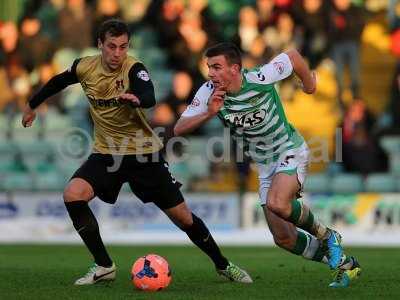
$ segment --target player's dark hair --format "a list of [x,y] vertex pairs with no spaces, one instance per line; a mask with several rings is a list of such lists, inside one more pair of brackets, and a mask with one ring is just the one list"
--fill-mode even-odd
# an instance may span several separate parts
[[128,39],[129,41],[130,37],[130,32],[128,27],[126,23],[120,20],[116,19],[110,19],[105,21],[104,21],[101,25],[98,32],[98,38],[101,40],[102,44],[105,40],[105,37],[107,33],[111,36],[113,37],[117,37],[127,33]]
[[242,65],[241,52],[238,47],[234,44],[229,42],[223,42],[212,46],[208,48],[205,52],[205,56],[209,58],[214,56],[223,55],[230,64],[238,64],[242,69]]

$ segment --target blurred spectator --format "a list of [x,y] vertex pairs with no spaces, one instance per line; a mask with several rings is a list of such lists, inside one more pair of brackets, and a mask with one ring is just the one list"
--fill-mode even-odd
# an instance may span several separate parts
[[38,65],[42,64],[46,61],[50,60],[54,53],[56,45],[49,37],[41,34],[41,24],[40,20],[34,17],[28,15],[22,19],[20,27],[21,34],[19,40],[18,48],[18,52],[22,60],[24,67],[30,72]]
[[248,52],[252,44],[259,34],[258,25],[258,16],[256,11],[253,7],[249,6],[245,6],[240,9],[239,14],[239,24],[238,33],[240,38],[241,44],[241,49]]
[[189,51],[194,54],[202,53],[202,51],[205,47],[208,41],[208,37],[206,33],[202,28],[202,22],[201,15],[196,12],[192,11],[185,11],[181,16],[179,26],[179,32],[183,38]]
[[0,65],[0,92],[1,90],[0,97],[0,112],[2,112],[5,106],[13,100],[14,96],[14,94],[11,88],[6,71],[4,67]]
[[173,128],[175,124],[176,119],[173,111],[170,106],[166,103],[164,102],[160,102],[162,103],[157,104],[154,110],[153,116],[152,117],[151,124],[153,128],[162,127],[165,131],[166,132],[160,135],[164,138],[163,141],[165,143],[174,135],[173,132]]
[[272,26],[266,28],[263,33],[263,37],[266,43],[270,56],[274,56],[287,49],[292,48],[297,48],[300,43],[295,30],[295,25],[293,19],[289,13],[284,12],[278,15],[277,20],[276,26],[272,27]]
[[354,172],[364,174],[384,172],[388,171],[388,160],[386,154],[380,147],[377,141],[371,137],[367,129],[363,123],[356,123],[353,129],[352,139],[347,142],[343,142],[343,161],[344,167],[347,172]]
[[2,49],[7,55],[7,53],[11,53],[16,50],[19,35],[17,26],[12,22],[6,22],[2,24],[0,22],[0,38]]
[[98,33],[98,29],[102,23],[108,19],[115,18],[121,18],[120,6],[117,0],[98,0],[97,2],[96,9],[95,13],[93,17],[94,18],[93,23],[92,29],[93,45],[97,45]]
[[332,58],[336,66],[336,76],[338,87],[338,100],[340,108],[344,111],[344,105],[342,95],[344,88],[344,74],[345,66],[349,67],[351,83],[351,89],[353,98],[359,98],[360,70],[359,60],[360,52],[360,41],[361,35],[364,25],[364,14],[362,9],[352,5],[351,0],[334,0],[329,11],[328,22],[328,37],[331,44],[331,52]]
[[133,1],[129,0],[120,0],[119,2],[120,6],[120,10],[122,15],[123,20],[127,22],[130,26],[135,25],[145,21],[144,18],[151,3],[151,0],[137,0]]
[[46,37],[52,39],[58,39],[59,35],[58,20],[59,12],[62,8],[62,2],[65,0],[51,0],[49,1],[45,1],[39,8],[35,14],[36,17],[40,20],[41,24],[41,34]]
[[390,118],[390,124],[389,128],[385,128],[387,129],[387,131],[397,134],[400,134],[400,60],[399,60],[396,67],[392,82],[391,87],[390,99],[388,104],[387,113]]
[[355,128],[357,124],[363,124],[363,127],[369,132],[371,131],[375,121],[372,115],[365,105],[364,101],[358,99],[353,102],[348,109],[345,114],[343,121],[343,142],[349,142],[353,137]]
[[355,100],[350,106],[344,117],[343,126],[343,163],[346,171],[351,172],[358,172],[364,174],[387,171],[388,166],[386,153],[379,147],[378,139],[372,133],[373,126],[375,121],[373,117],[362,100]]
[[[38,68],[38,72],[39,78],[38,82],[33,86],[32,91],[32,95],[38,92],[52,77],[56,75],[54,68],[51,63],[46,62],[46,63],[41,64]],[[61,93],[57,93],[49,98],[43,105],[47,105],[56,107],[57,108],[59,112],[64,113],[65,109],[63,104],[61,100]]]
[[64,8],[60,11],[59,17],[60,39],[60,47],[71,48],[81,50],[92,45],[92,22],[93,22],[91,9],[87,6],[85,0],[66,0],[66,4]]
[[276,22],[276,21],[278,14],[276,9],[275,8],[275,1],[273,0],[257,0],[256,5],[256,7],[258,15],[258,26],[261,31],[263,31],[266,27],[271,26],[273,26]]
[[269,53],[264,39],[260,34],[252,43],[249,50],[247,54],[243,55],[243,59],[242,63],[245,68],[252,68],[259,65],[265,64],[269,59]]
[[178,25],[180,17],[184,10],[185,5],[183,0],[168,0],[164,1],[154,1],[149,13],[151,18],[153,17],[152,14],[154,14],[154,18],[156,22],[154,23],[155,27],[159,33],[160,45],[164,48],[173,47],[179,40],[179,36]]
[[14,119],[23,108],[27,100],[27,98],[31,90],[28,74],[25,69],[21,64],[20,60],[18,56],[14,55],[15,56],[10,56],[5,67],[6,72],[9,84],[5,84],[11,88],[12,92],[9,96],[8,102],[5,105],[4,110],[7,120],[7,135],[11,138],[13,133],[12,128],[14,123]]
[[174,75],[172,85],[172,90],[163,102],[167,103],[173,111],[175,115],[175,119],[179,117],[187,107],[187,103],[191,103],[193,91],[193,81],[191,77],[187,72],[183,71],[179,71]]
[[389,25],[389,28],[392,30],[396,29],[400,27],[400,2],[397,0],[389,0],[388,9],[387,9]]
[[300,0],[294,10],[297,21],[301,26],[303,36],[301,50],[302,54],[308,58],[310,66],[313,70],[326,55],[328,44],[327,38],[326,17],[327,12],[326,5],[326,1],[318,0]]
[[298,40],[296,36],[295,35],[295,26],[294,21],[292,17],[289,13],[283,13],[279,15],[277,22],[277,28],[280,39],[281,45],[280,44],[281,51],[286,50],[289,48],[297,48]]

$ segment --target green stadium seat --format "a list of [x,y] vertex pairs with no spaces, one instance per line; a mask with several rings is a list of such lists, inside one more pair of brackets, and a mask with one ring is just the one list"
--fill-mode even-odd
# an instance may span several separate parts
[[52,144],[45,140],[34,140],[36,141],[24,142],[20,141],[17,145],[22,153],[23,154],[30,154],[34,155],[39,154],[45,154],[45,155],[53,153],[54,151]]
[[59,160],[57,164],[57,167],[60,172],[67,178],[69,179],[81,165],[83,162],[76,160]]
[[331,181],[331,186],[332,192],[340,194],[352,193],[356,193],[361,192],[364,190],[363,178],[360,174],[356,174],[344,173],[343,174],[339,174],[333,177]]
[[391,173],[396,175],[400,175],[400,152],[398,153],[391,153],[389,156],[389,168]]
[[[78,55],[77,51],[74,50],[70,48],[62,48],[58,50],[54,54],[53,58],[53,62],[57,67],[60,70],[65,70],[71,67],[71,66]],[[80,57],[86,56],[84,55],[80,55]]]
[[4,114],[0,114],[0,133],[2,134],[1,138],[3,139],[4,138],[3,134],[5,134],[8,128],[8,124],[6,116]]
[[177,179],[182,185],[182,189],[185,190],[187,189],[189,182],[191,178],[191,171],[190,173],[189,167],[186,161],[181,162],[171,163],[170,162],[169,167],[170,171],[173,177]]
[[5,174],[11,172],[28,172],[29,170],[29,168],[25,165],[23,161],[21,160],[13,159],[7,160],[0,159],[0,174]]
[[33,190],[34,186],[33,178],[31,174],[30,173],[10,172],[12,173],[7,173],[1,181],[1,189],[7,191],[29,191]]
[[140,49],[144,51],[149,47],[156,47],[157,43],[156,32],[149,27],[145,27],[137,30],[134,35],[134,44],[136,49]]
[[0,161],[9,162],[14,159],[16,153],[18,152],[18,148],[15,142],[10,140],[4,139],[6,140],[0,140]]
[[198,156],[193,156],[191,155],[187,162],[189,173],[193,176],[203,177],[208,176],[209,172],[209,162],[205,157],[197,155]]
[[328,175],[324,173],[320,173],[316,174],[311,174],[307,176],[305,182],[304,186],[304,190],[305,192],[318,193],[325,193],[330,191],[330,187],[329,182],[330,184],[330,179]]
[[46,132],[50,130],[58,130],[67,129],[72,127],[71,120],[66,116],[59,113],[55,111],[50,110],[46,113],[46,117],[44,123]]
[[67,180],[65,176],[59,172],[55,171],[50,171],[52,172],[41,173],[43,174],[37,174],[35,177],[35,188],[40,191],[62,191],[64,188],[67,182]]
[[125,183],[122,185],[121,192],[130,193],[131,191],[130,187],[128,183]]
[[395,192],[396,190],[396,178],[389,174],[370,174],[366,179],[365,184],[365,188],[367,192]]
[[30,169],[34,171],[47,170],[46,165],[49,165],[54,159],[55,151],[53,146],[48,141],[44,140],[35,140],[37,141],[26,142],[22,142],[22,141],[18,143],[18,147],[22,156],[24,162]]
[[380,144],[383,149],[388,153],[396,153],[400,152],[400,136],[385,136],[380,139]]

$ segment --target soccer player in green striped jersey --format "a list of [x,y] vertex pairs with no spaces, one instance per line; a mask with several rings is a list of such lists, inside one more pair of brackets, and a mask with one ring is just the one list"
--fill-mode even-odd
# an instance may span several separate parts
[[174,129],[176,136],[190,132],[215,116],[219,117],[230,130],[233,137],[243,150],[257,165],[259,173],[259,195],[268,225],[275,242],[279,247],[308,259],[325,263],[335,270],[336,276],[330,287],[347,287],[351,278],[357,277],[359,265],[354,257],[346,257],[341,246],[341,236],[337,232],[321,223],[304,203],[298,200],[306,174],[309,156],[309,150],[301,134],[287,121],[280,98],[275,88],[275,83],[289,76],[294,72],[301,79],[303,91],[308,94],[313,94],[316,89],[316,77],[300,54],[295,50],[290,50],[277,56],[270,63],[251,69],[243,69],[240,51],[233,43],[220,43],[208,49],[205,53],[209,70],[209,80],[200,87],[191,103],[178,121]]

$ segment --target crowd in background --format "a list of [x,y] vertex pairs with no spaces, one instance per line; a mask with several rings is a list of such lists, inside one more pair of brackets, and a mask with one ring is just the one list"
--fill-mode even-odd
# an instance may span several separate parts
[[[387,15],[388,30],[392,38],[392,52],[400,58],[400,4],[395,0],[388,1],[312,0],[159,0],[33,0],[7,1],[3,2],[3,14],[0,27],[0,114],[11,120],[20,112],[27,100],[54,75],[68,67],[76,57],[93,54],[97,45],[97,29],[104,20],[117,17],[128,23],[133,34],[131,44],[135,55],[145,63],[156,82],[158,103],[152,116],[152,125],[165,127],[167,137],[172,135],[173,125],[191,100],[194,93],[207,76],[207,69],[204,62],[203,53],[208,46],[220,41],[232,41],[239,45],[243,53],[243,67],[250,68],[267,62],[275,55],[289,48],[297,48],[308,60],[312,68],[316,68],[324,59],[329,58],[334,62],[337,87],[337,108],[342,111],[344,134],[344,156],[355,151],[365,156],[365,149],[370,148],[369,154],[379,151],[369,139],[374,117],[369,113],[360,93],[360,47],[362,31],[369,17],[375,13],[385,11]],[[68,116],[81,127],[90,128],[87,100],[76,88],[55,96],[40,108],[44,113],[49,109]],[[394,132],[400,123],[400,62],[393,77],[391,97],[386,115]],[[345,88],[350,88],[353,101],[346,105],[341,97]],[[195,133],[201,135],[212,135],[214,124]],[[362,171],[366,173],[386,168],[381,164]],[[345,67],[349,70],[350,86],[345,87]],[[347,169],[360,171],[360,166],[345,165]]]

